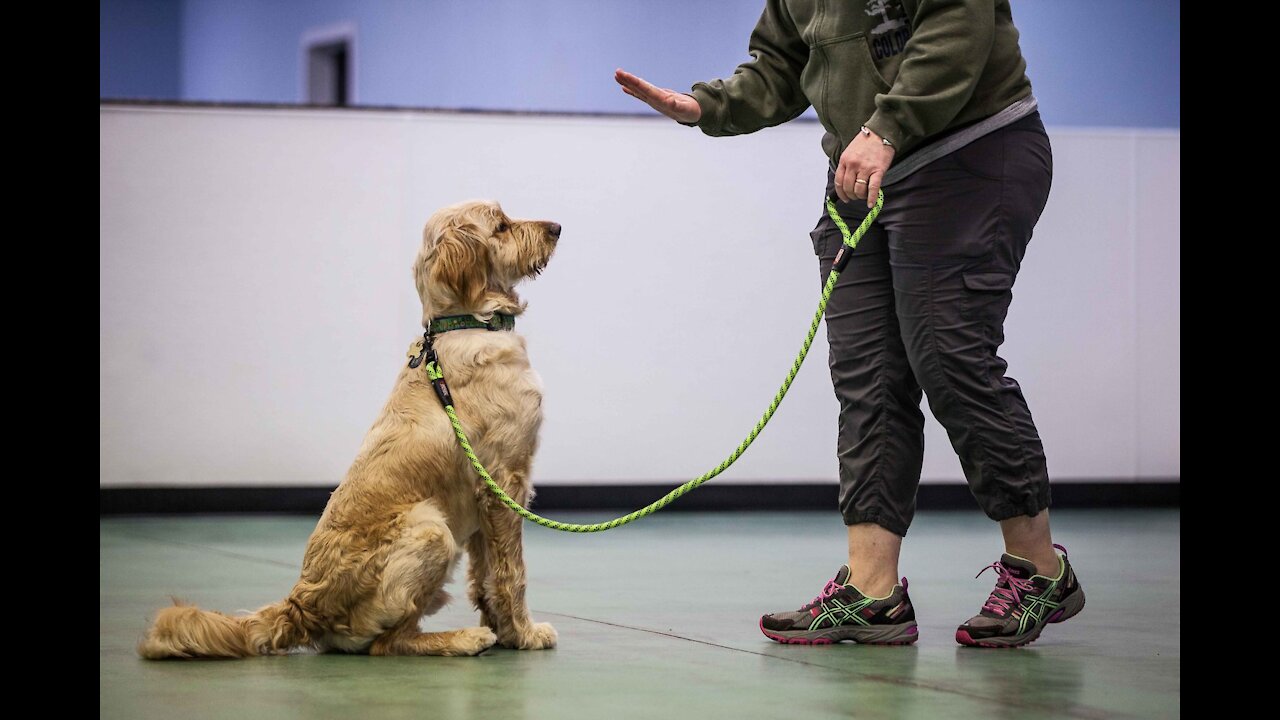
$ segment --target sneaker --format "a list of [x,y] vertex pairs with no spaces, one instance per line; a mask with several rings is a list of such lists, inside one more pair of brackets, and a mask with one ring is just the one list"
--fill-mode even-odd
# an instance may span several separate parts
[[1084,593],[1067,558],[1066,549],[1060,545],[1053,546],[1061,552],[1058,578],[1036,574],[1037,568],[1028,560],[1005,553],[1000,561],[984,568],[979,574],[994,568],[998,574],[996,586],[979,614],[957,628],[956,641],[963,645],[981,647],[1017,647],[1031,643],[1037,638],[1047,624],[1063,622],[1079,613],[1085,605]]
[[769,614],[761,617],[760,628],[764,635],[780,643],[824,645],[847,640],[868,644],[901,645],[917,642],[918,632],[914,610],[907,593],[907,581],[904,577],[887,598],[869,598],[852,585],[846,584],[850,570],[847,565],[839,569],[834,579],[827,583],[820,595],[797,611]]

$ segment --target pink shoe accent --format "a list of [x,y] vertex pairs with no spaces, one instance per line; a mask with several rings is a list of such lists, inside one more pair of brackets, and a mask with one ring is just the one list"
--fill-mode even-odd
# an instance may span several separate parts
[[956,639],[958,643],[966,646],[999,649],[1018,648],[1029,644],[1035,641],[1039,636],[1018,644],[998,644],[974,640],[967,631],[961,628],[957,630]]
[[998,561],[983,568],[975,577],[981,576],[987,569],[994,569],[997,573],[997,584],[982,609],[990,611],[1001,617],[1007,616],[1013,608],[1018,607],[1021,603],[1023,593],[1034,591],[1035,587],[1030,579],[1016,578],[1002,562]]
[[795,638],[789,639],[773,633],[767,630],[763,626],[763,616],[759,622],[759,627],[762,633],[768,638],[776,642],[783,644],[809,644],[809,641],[801,638]]
[[913,626],[908,629],[907,634],[911,635],[915,635],[918,634],[918,626]]
[[842,590],[844,586],[836,582],[834,578],[826,583],[822,591],[812,602],[815,604],[820,604],[833,596]]

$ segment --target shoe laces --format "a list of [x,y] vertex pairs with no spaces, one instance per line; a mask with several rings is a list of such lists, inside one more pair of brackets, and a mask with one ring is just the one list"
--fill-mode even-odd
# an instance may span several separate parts
[[827,582],[820,594],[808,605],[810,606],[820,604],[838,593],[844,586],[840,584],[833,578]]
[[991,611],[1002,617],[1006,615],[1012,606],[1020,604],[1023,593],[1034,591],[1036,585],[1029,579],[1024,579],[1014,576],[1009,569],[1002,562],[998,561],[983,568],[974,578],[978,577],[991,568],[997,571],[997,582],[982,609]]

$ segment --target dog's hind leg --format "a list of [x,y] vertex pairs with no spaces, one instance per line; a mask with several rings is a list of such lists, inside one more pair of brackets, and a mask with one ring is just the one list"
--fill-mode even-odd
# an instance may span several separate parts
[[370,655],[475,655],[496,643],[494,632],[484,627],[475,627],[447,632],[423,633],[418,630],[418,621],[423,615],[435,612],[449,599],[443,589],[458,555],[457,546],[442,514],[432,502],[424,501],[413,506],[404,514],[401,534],[388,553],[376,601],[367,608],[368,617],[376,617],[381,626],[390,628],[378,635],[369,648]]
[[497,640],[494,634],[488,627],[472,627],[449,631],[424,633],[418,630],[416,620],[392,630],[379,637],[369,649],[369,654],[382,656],[407,655],[468,656],[476,655],[493,646]]

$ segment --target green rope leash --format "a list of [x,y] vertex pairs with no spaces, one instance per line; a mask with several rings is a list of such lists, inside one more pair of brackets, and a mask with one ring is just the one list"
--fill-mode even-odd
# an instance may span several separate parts
[[[798,373],[816,336],[838,277],[860,240],[882,209],[885,195],[880,191],[876,203],[855,232],[851,233],[847,225],[837,212],[833,201],[828,198],[826,205],[827,212],[841,232],[844,244],[837,256],[823,289],[820,302],[801,349],[784,381],[764,414],[741,444],[723,461],[713,469],[673,490],[653,503],[630,514],[601,523],[587,524],[564,523],[546,518],[530,511],[511,498],[490,475],[476,455],[455,412],[451,399],[446,399],[444,407],[461,447],[477,473],[492,492],[510,509],[526,519],[544,527],[565,532],[590,533],[606,531],[632,522],[655,512],[725,471],[746,451],[768,423],[781,403]],[[437,362],[432,361],[426,365],[427,374],[432,381],[443,381],[443,374]]]

